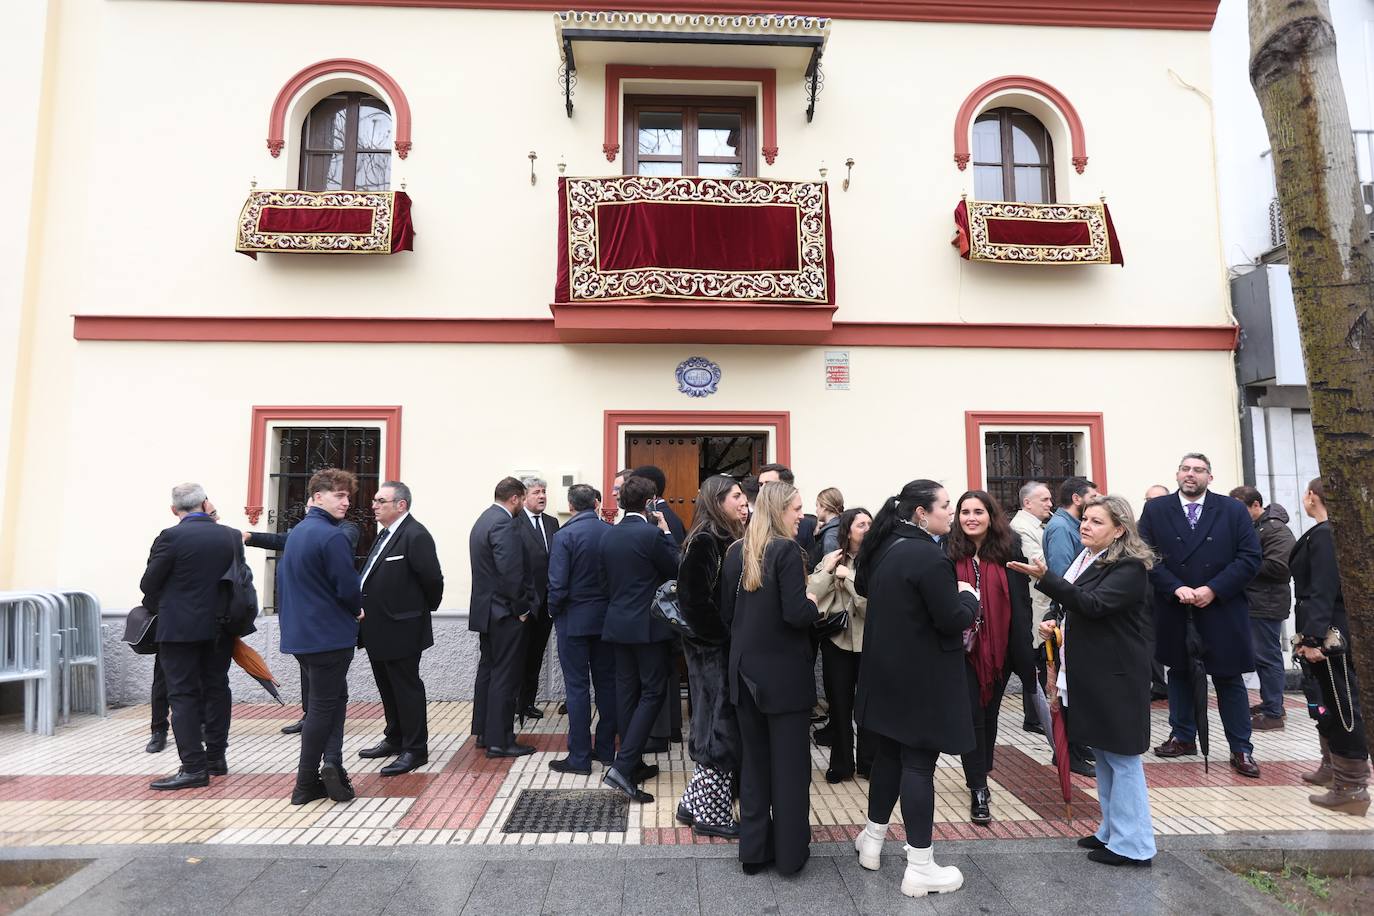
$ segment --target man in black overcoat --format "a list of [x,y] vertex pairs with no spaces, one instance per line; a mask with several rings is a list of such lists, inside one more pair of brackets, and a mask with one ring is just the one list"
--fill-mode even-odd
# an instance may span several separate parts
[[550,548],[554,534],[560,529],[557,518],[547,514],[547,482],[539,478],[528,477],[521,479],[527,489],[521,511],[517,512],[514,520],[526,543],[526,549],[532,561],[532,582],[535,594],[536,605],[526,626],[526,644],[520,695],[517,706],[523,718],[539,720],[544,714],[536,704],[539,680],[552,627],[548,604],[548,573]]
[[158,653],[172,713],[171,724],[181,762],[178,773],[152,782],[152,789],[171,790],[208,786],[210,776],[227,774],[226,752],[232,701],[228,677],[234,640],[221,632],[220,616],[227,610],[229,596],[219,584],[234,563],[244,563],[241,533],[216,523],[213,506],[200,484],[186,483],[173,487],[171,512],[180,520],[176,525],[161,532],[154,541],[140,586],[143,606],[158,614]]
[[360,624],[359,646],[366,649],[382,701],[386,720],[383,742],[358,752],[365,760],[400,755],[380,770],[382,776],[393,776],[416,769],[428,762],[426,690],[419,671],[422,652],[434,644],[431,614],[438,609],[443,593],[443,577],[433,537],[410,512],[412,501],[411,489],[400,481],[386,481],[379,488],[371,503],[380,529],[361,573],[362,603],[365,614]]
[[1176,477],[1179,487],[1175,493],[1150,500],[1143,510],[1138,531],[1162,559],[1149,572],[1154,594],[1156,658],[1168,668],[1170,738],[1153,752],[1167,758],[1197,754],[1194,687],[1185,641],[1187,616],[1190,610],[1205,648],[1203,663],[1213,682],[1229,748],[1231,768],[1241,775],[1257,779],[1260,771],[1253,758],[1251,715],[1242,673],[1255,669],[1246,589],[1261,565],[1261,548],[1248,512],[1239,501],[1208,491],[1212,479],[1210,461],[1198,452],[1183,456]]
[[474,687],[472,730],[477,746],[485,748],[488,757],[514,757],[533,753],[533,747],[516,743],[513,727],[524,663],[525,625],[535,605],[531,583],[531,561],[524,539],[512,521],[520,509],[527,489],[520,480],[508,476],[495,485],[494,504],[485,510],[471,529],[469,544],[472,584],[469,611],[469,629],[479,633],[480,656]]

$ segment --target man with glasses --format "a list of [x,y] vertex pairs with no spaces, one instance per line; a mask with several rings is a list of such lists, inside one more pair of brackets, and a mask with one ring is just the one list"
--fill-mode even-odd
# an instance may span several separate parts
[[1244,777],[1259,778],[1259,769],[1253,758],[1252,731],[1248,695],[1241,676],[1255,667],[1246,589],[1261,566],[1261,549],[1250,516],[1240,501],[1208,492],[1212,476],[1210,462],[1201,452],[1183,455],[1176,476],[1178,489],[1174,495],[1154,498],[1145,505],[1138,530],[1162,560],[1149,572],[1154,593],[1156,656],[1168,669],[1170,738],[1154,750],[1156,757],[1171,758],[1196,754],[1195,688],[1185,641],[1187,620],[1190,612],[1205,648],[1205,670],[1212,679],[1229,748],[1231,768]]
[[383,741],[358,753],[362,759],[397,757],[379,771],[384,778],[409,772],[428,763],[426,691],[419,669],[422,653],[434,644],[431,614],[438,609],[443,593],[443,577],[434,541],[427,529],[410,514],[412,495],[407,484],[394,480],[382,483],[371,503],[380,529],[360,575],[364,615],[361,621],[359,645],[366,649],[386,716]]

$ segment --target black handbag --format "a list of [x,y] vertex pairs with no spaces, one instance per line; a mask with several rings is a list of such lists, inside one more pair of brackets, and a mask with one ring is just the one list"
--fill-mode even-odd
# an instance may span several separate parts
[[650,609],[651,615],[663,622],[684,639],[694,641],[698,640],[698,635],[683,615],[678,598],[677,580],[668,580],[658,588],[651,602]]
[[122,641],[126,642],[135,653],[143,655],[155,654],[158,650],[157,637],[157,614],[141,605],[130,610],[126,620],[125,630]]
[[833,613],[821,618],[812,625],[814,631],[819,638],[829,638],[848,630],[850,619],[850,609],[846,608],[838,613]]

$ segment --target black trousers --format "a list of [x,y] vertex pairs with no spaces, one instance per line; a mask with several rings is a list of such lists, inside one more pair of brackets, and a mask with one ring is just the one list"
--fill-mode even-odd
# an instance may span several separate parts
[[525,623],[513,616],[490,619],[486,632],[479,636],[480,654],[474,689],[472,733],[491,747],[502,747],[514,743],[513,726],[524,663]]
[[809,857],[809,795],[811,771],[808,730],[810,710],[778,714],[766,714],[759,710],[746,683],[741,679],[738,685],[737,709],[743,757],[740,773],[740,829],[739,858],[742,863],[759,864],[772,861],[780,874],[787,875],[800,871]]
[[165,735],[169,729],[169,713],[170,709],[165,675],[161,665],[160,656],[155,653],[150,702],[151,708],[151,732],[156,733],[161,733]]
[[683,725],[681,697],[682,669],[678,666],[682,656],[681,641],[675,638],[669,642],[671,649],[665,680],[663,703],[650,730],[650,738],[668,741],[672,733],[681,733]]
[[342,745],[348,695],[347,674],[355,653],[353,647],[317,653],[299,654],[295,657],[305,667],[306,677],[310,684],[311,703],[303,722],[297,782],[309,782],[315,780],[322,760],[343,768]]
[[300,687],[301,699],[300,704],[302,711],[302,720],[308,710],[309,702],[309,681],[306,675],[306,668],[304,663],[298,660],[298,665],[300,673]]
[[620,744],[614,765],[621,775],[632,782],[634,772],[642,762],[643,749],[655,720],[663,705],[669,666],[671,662],[671,642],[664,641],[644,644],[614,644],[615,658],[615,687]]
[[1002,698],[1006,687],[1006,679],[1004,675],[994,686],[993,694],[986,705],[981,703],[977,675],[972,665],[966,662],[965,668],[973,717],[974,732],[978,744],[974,750],[961,756],[967,787],[971,789],[986,788],[988,775],[994,768],[994,753]]
[[425,686],[419,672],[420,654],[398,659],[378,660],[369,655],[369,660],[383,705],[386,723],[384,737],[387,742],[403,750],[427,757],[427,710]]
[[[1321,693],[1323,710],[1315,717],[1319,733],[1326,738],[1333,755],[1362,761],[1370,756],[1359,699],[1359,687],[1352,657],[1348,651],[1343,665],[1341,656],[1334,656],[1323,662],[1312,664],[1304,662],[1304,668],[1309,670]],[[1346,724],[1354,725],[1351,731],[1346,730]]]
[[889,822],[891,813],[900,798],[908,845],[917,848],[931,847],[935,804],[934,777],[939,752],[902,744],[886,736],[874,735],[877,747],[870,784],[868,818],[875,823],[884,824]]
[[[832,743],[829,769],[839,775],[852,775],[855,770],[855,728],[853,720],[854,699],[863,654],[842,649],[826,637],[820,645],[825,692],[830,702],[829,713]],[[869,771],[874,761],[873,737],[866,729],[858,728],[857,761],[859,770]]]
[[539,680],[552,627],[552,621],[546,610],[541,610],[538,615],[532,615],[524,624],[526,633],[522,676],[518,701],[518,709],[522,710],[537,701]]
[[168,699],[171,710],[171,723],[183,769],[194,773],[205,772],[207,758],[224,758],[230,724],[232,700],[227,673],[232,660],[232,639],[222,638],[215,640],[184,643],[160,642],[158,655],[166,681]]

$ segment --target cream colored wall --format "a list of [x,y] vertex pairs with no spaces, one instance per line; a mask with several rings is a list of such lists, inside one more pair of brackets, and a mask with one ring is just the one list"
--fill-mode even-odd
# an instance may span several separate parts
[[[1109,486],[1137,503],[1148,484],[1165,480],[1183,452],[1197,449],[1213,455],[1219,491],[1237,483],[1228,354],[1093,353],[874,349],[852,350],[853,387],[848,391],[824,391],[822,348],[543,346],[188,345],[82,343],[71,428],[83,443],[106,443],[97,462],[86,451],[55,460],[41,480],[61,480],[61,509],[35,519],[20,546],[21,585],[72,581],[94,590],[113,608],[137,602],[137,584],[153,535],[172,521],[167,506],[170,485],[188,478],[204,483],[227,524],[244,528],[250,404],[401,404],[403,408],[403,477],[416,493],[415,513],[435,535],[448,580],[444,608],[466,608],[468,592],[467,533],[498,479],[514,470],[580,468],[590,483],[601,487],[603,410],[787,410],[792,415],[791,461],[808,504],[822,487],[839,486],[850,504],[878,505],[909,479],[926,475],[944,481],[955,496],[965,485],[964,410],[1103,411]],[[699,354],[719,362],[723,372],[719,393],[702,401],[678,394],[672,370],[684,357]],[[1137,379],[1187,378],[1194,397],[1186,422],[1149,419],[1159,411],[1159,388]],[[541,379],[538,395],[520,377]],[[249,552],[260,576],[264,554]],[[566,508],[556,485],[554,507]]]

